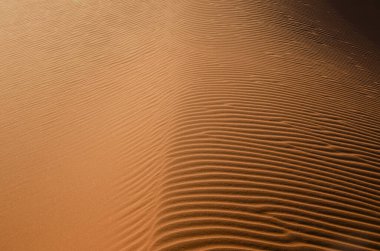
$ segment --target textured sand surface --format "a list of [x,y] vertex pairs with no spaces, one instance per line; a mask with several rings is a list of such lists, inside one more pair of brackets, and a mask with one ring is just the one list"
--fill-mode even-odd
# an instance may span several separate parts
[[0,250],[321,250],[380,250],[380,75],[379,30],[376,17],[380,12],[376,1],[347,1],[347,6],[338,1],[300,0],[159,0],[62,0],[2,0],[0,4]]

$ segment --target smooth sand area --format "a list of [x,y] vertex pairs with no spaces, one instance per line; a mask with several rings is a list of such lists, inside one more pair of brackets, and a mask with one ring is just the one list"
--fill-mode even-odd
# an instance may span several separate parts
[[378,23],[379,5],[374,1],[349,0],[345,6],[337,0],[193,0],[18,0],[1,0],[0,5],[0,250],[4,251],[211,250],[380,250],[380,56]]

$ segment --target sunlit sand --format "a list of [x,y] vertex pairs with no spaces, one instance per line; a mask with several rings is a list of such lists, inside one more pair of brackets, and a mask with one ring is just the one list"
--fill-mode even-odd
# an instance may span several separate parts
[[380,81],[377,15],[378,5],[369,1],[348,1],[344,8],[335,1],[205,1],[92,1],[4,0],[0,5],[0,251],[101,250],[380,250]]

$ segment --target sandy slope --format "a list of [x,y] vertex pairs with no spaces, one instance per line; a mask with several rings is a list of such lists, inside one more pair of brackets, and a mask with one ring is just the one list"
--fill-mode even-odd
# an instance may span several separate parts
[[355,12],[332,1],[240,0],[235,1],[185,0],[152,1],[82,0],[71,1],[25,0],[18,1],[3,0],[0,6],[0,250],[330,250],[380,250],[380,79],[378,38],[373,24],[375,8],[355,23]]

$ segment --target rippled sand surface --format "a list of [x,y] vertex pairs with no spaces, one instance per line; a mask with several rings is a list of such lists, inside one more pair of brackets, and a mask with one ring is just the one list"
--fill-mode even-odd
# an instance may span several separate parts
[[0,8],[0,251],[21,250],[368,250],[380,250],[380,60],[377,19],[379,5],[372,1],[349,0],[344,7],[339,1],[241,0],[164,0],[160,1],[112,0],[2,0]]

